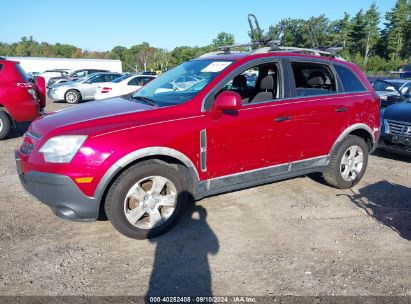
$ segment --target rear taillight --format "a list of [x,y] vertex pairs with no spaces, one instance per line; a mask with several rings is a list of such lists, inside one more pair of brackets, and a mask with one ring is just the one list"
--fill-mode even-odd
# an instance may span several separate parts
[[29,94],[34,98],[32,99],[38,99],[37,93],[36,92],[33,86],[31,85],[33,84],[27,83],[17,83],[17,86],[22,88],[26,89]]
[[109,87],[103,87],[101,91],[101,93],[107,93],[111,91],[113,89]]

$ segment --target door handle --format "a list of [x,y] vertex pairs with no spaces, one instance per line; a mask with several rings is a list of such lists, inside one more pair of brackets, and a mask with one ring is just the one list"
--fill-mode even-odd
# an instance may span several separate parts
[[343,107],[339,108],[338,107],[335,111],[339,113],[340,112],[344,112],[348,110],[347,108]]
[[274,119],[275,122],[279,122],[286,121],[291,119],[291,116],[285,116],[281,117],[278,117]]

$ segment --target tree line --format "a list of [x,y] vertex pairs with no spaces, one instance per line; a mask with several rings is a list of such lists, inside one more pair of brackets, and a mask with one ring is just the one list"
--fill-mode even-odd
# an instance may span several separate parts
[[[395,6],[385,14],[385,21],[381,27],[382,16],[374,2],[366,11],[362,9],[351,17],[347,12],[340,20],[330,20],[324,15],[303,19],[296,19],[286,18],[270,26],[267,31],[262,33],[265,39],[280,40],[282,46],[290,46],[310,48],[314,47],[341,46],[345,49],[340,53],[346,59],[355,63],[368,73],[385,73],[411,61],[411,0],[397,0]],[[111,59],[121,59],[124,71],[159,70],[164,70],[208,52],[216,50],[218,46],[233,44],[235,40],[233,35],[222,31],[208,46],[179,46],[170,51],[165,49],[153,47],[147,42],[134,45],[129,48],[122,46],[116,46],[110,51],[101,52],[84,50],[73,45],[56,43],[38,42],[31,37],[24,37],[18,42],[9,44],[0,42],[0,55],[11,56],[18,56]]]

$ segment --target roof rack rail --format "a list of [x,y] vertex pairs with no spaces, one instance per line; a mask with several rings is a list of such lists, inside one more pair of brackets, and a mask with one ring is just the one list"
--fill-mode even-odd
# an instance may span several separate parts
[[[282,46],[278,46],[278,49],[274,50],[271,50],[271,52],[281,52],[300,53],[311,54],[317,56],[322,56],[336,58],[341,60],[345,60],[341,57],[336,53],[343,50],[343,48],[341,47],[336,47],[320,48],[322,47],[312,49],[308,48],[290,47]],[[254,51],[258,53],[259,50]]]

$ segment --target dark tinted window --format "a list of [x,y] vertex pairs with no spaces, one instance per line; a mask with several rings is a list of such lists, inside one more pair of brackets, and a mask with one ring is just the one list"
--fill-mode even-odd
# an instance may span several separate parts
[[114,83],[118,83],[132,76],[133,75],[125,75],[120,77],[119,77],[112,81]]
[[115,74],[107,74],[106,77],[106,82],[110,82],[114,80],[115,79],[119,78],[121,75]]
[[100,75],[102,74],[98,75],[98,74],[93,76],[88,80],[92,83],[106,82],[106,78],[105,75]]
[[3,64],[0,64],[0,73],[2,69],[3,68]]
[[144,85],[148,83],[154,79],[154,77],[146,77],[143,81],[143,85]]
[[339,77],[341,81],[345,92],[361,92],[366,91],[366,89],[359,79],[357,78],[351,70],[340,65],[335,65],[335,68]]
[[128,85],[139,86],[143,86],[149,82],[154,78],[152,77],[136,77],[128,82]]

